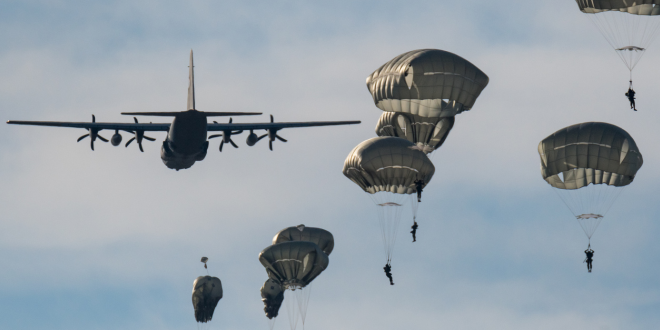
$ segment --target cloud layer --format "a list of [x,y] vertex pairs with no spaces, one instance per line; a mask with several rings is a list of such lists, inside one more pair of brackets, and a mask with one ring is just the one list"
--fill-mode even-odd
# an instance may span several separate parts
[[[225,293],[210,327],[220,329],[267,329],[258,290],[267,276],[256,256],[281,228],[302,223],[331,230],[337,242],[328,269],[315,281],[305,327],[317,329],[531,329],[648,329],[657,324],[660,301],[658,232],[658,138],[657,66],[654,45],[634,72],[640,112],[631,112],[623,95],[629,82],[626,68],[572,2],[540,4],[514,0],[491,4],[475,1],[351,2],[313,3],[244,1],[239,3],[199,1],[185,3],[113,1],[102,4],[42,1],[3,3],[0,10],[0,107],[4,120],[69,120],[130,121],[121,111],[175,111],[185,109],[188,49],[195,50],[197,108],[208,111],[261,111],[280,121],[329,120],[363,120],[358,126],[282,130],[288,144],[276,142],[272,153],[263,142],[250,149],[237,138],[240,148],[217,152],[217,141],[213,141],[206,159],[179,173],[166,168],[159,159],[159,142],[145,144],[145,151],[101,144],[92,153],[86,143],[74,143],[83,130],[0,125],[0,207],[0,327],[28,329],[178,329],[195,326],[190,298],[191,281],[204,272],[198,258],[208,256],[211,274],[222,278]],[[418,242],[410,243],[407,209],[393,260],[394,287],[387,286],[375,211],[371,200],[341,173],[343,161],[354,145],[373,136],[380,111],[374,106],[364,82],[368,74],[398,54],[417,48],[438,48],[458,53],[488,73],[490,82],[471,111],[460,115],[446,143],[433,157],[437,172],[420,203]],[[594,236],[594,273],[588,274],[582,261],[586,239],[572,216],[540,176],[537,142],[560,128],[584,121],[607,121],[626,129],[635,139],[646,161],[633,184],[628,187]],[[236,122],[267,121],[267,116],[237,118]],[[288,328],[284,309],[274,328]]]

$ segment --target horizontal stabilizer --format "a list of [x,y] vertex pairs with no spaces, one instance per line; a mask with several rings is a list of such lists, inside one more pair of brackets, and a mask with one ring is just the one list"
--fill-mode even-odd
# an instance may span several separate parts
[[260,115],[263,113],[255,112],[206,112],[194,110],[187,110],[189,111],[169,112],[123,112],[120,114],[125,115],[150,116],[163,116],[170,117],[191,112],[192,111],[202,114],[206,116],[230,116],[253,115]]

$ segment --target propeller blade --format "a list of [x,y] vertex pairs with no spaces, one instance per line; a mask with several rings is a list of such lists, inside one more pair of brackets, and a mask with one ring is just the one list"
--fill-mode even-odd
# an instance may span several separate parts
[[272,152],[273,149],[272,148],[272,142],[274,141],[270,140],[269,141],[269,148]]
[[273,123],[274,122],[274,118],[272,114],[270,116],[270,122]]
[[125,147],[128,147],[133,140],[135,140],[135,137],[134,137],[130,139],[129,139],[125,145]]
[[149,141],[154,141],[157,139],[149,137],[148,136],[144,136],[143,138]]
[[265,134],[263,135],[258,137],[257,142],[259,141],[268,135],[269,134]]
[[108,142],[108,140],[103,137],[99,135],[96,136],[100,139],[100,140],[104,142]]
[[218,137],[222,137],[222,134],[215,134],[208,137],[208,139],[210,139]]
[[94,124],[95,120],[95,115],[92,115],[92,121]]
[[276,138],[283,142],[287,142],[287,140],[283,138],[278,135],[275,135]]
[[140,142],[138,142],[139,148],[141,152],[144,152],[142,145],[142,143]]
[[238,148],[238,146],[233,142],[234,141],[230,139],[229,141],[233,147],[234,146],[236,148]]
[[93,151],[94,151],[94,140],[92,139],[90,139],[90,146]]
[[134,116],[134,121],[135,123],[139,123],[137,118],[135,117]]
[[90,133],[86,134],[82,136],[77,139],[77,142],[81,142],[80,141],[90,135],[88,134]]
[[229,121],[228,123],[231,124],[233,120],[232,116],[231,118],[230,116]]
[[224,144],[224,140],[222,140],[219,146],[219,151],[222,152],[223,144]]
[[242,130],[235,130],[230,132],[232,133],[230,134],[240,134],[244,131]]

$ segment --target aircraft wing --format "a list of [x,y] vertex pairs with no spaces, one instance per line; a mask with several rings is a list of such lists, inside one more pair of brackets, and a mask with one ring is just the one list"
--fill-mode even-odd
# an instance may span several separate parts
[[[145,131],[168,131],[171,123],[119,123],[85,122],[66,122],[44,121],[10,121],[6,124],[41,126],[63,127],[104,130],[114,130],[133,131],[138,130]],[[273,129],[277,130],[287,128],[326,126],[345,125],[358,124],[362,121],[320,121],[316,122],[286,122],[246,123],[211,123],[207,124],[207,131],[238,130],[266,130]]]
[[326,126],[360,124],[362,121],[318,121],[316,122],[283,122],[251,123],[210,123],[206,126],[208,131],[242,130],[258,130],[262,129],[266,130],[273,129],[277,130],[287,128],[307,127]]
[[114,130],[133,131],[137,130],[146,131],[168,131],[170,123],[124,123],[80,122],[66,122],[44,121],[13,121],[9,120],[6,124],[43,126],[78,128],[104,130]]

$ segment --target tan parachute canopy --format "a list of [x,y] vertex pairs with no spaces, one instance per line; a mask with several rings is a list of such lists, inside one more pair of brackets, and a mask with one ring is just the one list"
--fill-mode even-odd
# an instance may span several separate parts
[[384,112],[381,116],[377,124],[375,131],[378,136],[390,136],[403,138],[418,145],[423,152],[429,153],[440,147],[444,142],[453,127],[455,121],[455,117],[423,117],[411,114],[392,112]]
[[308,227],[299,224],[298,226],[286,228],[277,233],[273,239],[273,245],[284,242],[293,241],[308,241],[317,244],[326,255],[329,255],[332,251],[334,247],[334,239],[332,233],[326,230],[320,228]]
[[211,321],[215,309],[219,301],[223,296],[222,284],[219,278],[208,276],[198,276],[193,283],[192,300],[195,313],[195,317],[197,321],[203,323]]
[[471,109],[480,93],[488,83],[488,77],[479,69],[471,63],[459,56],[449,52],[433,49],[422,49],[408,52],[400,55],[385,64],[368,76],[366,82],[369,90],[377,107],[384,111],[401,112],[409,113],[425,117],[451,117],[463,111]]
[[577,3],[581,11],[585,13],[598,13],[608,11],[617,11],[637,15],[660,15],[660,0],[576,0]]
[[345,161],[343,169],[344,175],[361,187],[364,191],[372,194],[382,191],[387,191],[400,194],[411,194],[416,192],[415,181],[422,180],[425,187],[431,179],[435,170],[434,166],[428,157],[413,143],[405,139],[394,137],[375,137],[361,143],[352,150]]
[[576,189],[593,184],[604,184],[614,186],[624,186],[630,184],[643,163],[642,156],[634,140],[626,131],[612,124],[597,122],[589,122],[574,125],[561,129],[540,142],[538,149],[541,159],[541,170],[543,178],[554,187],[562,189]]
[[260,253],[259,260],[266,269],[269,277],[282,284],[284,289],[305,287],[323,271],[327,268],[329,261],[328,257],[315,243],[302,241],[296,241],[292,242],[285,242],[269,246]]

